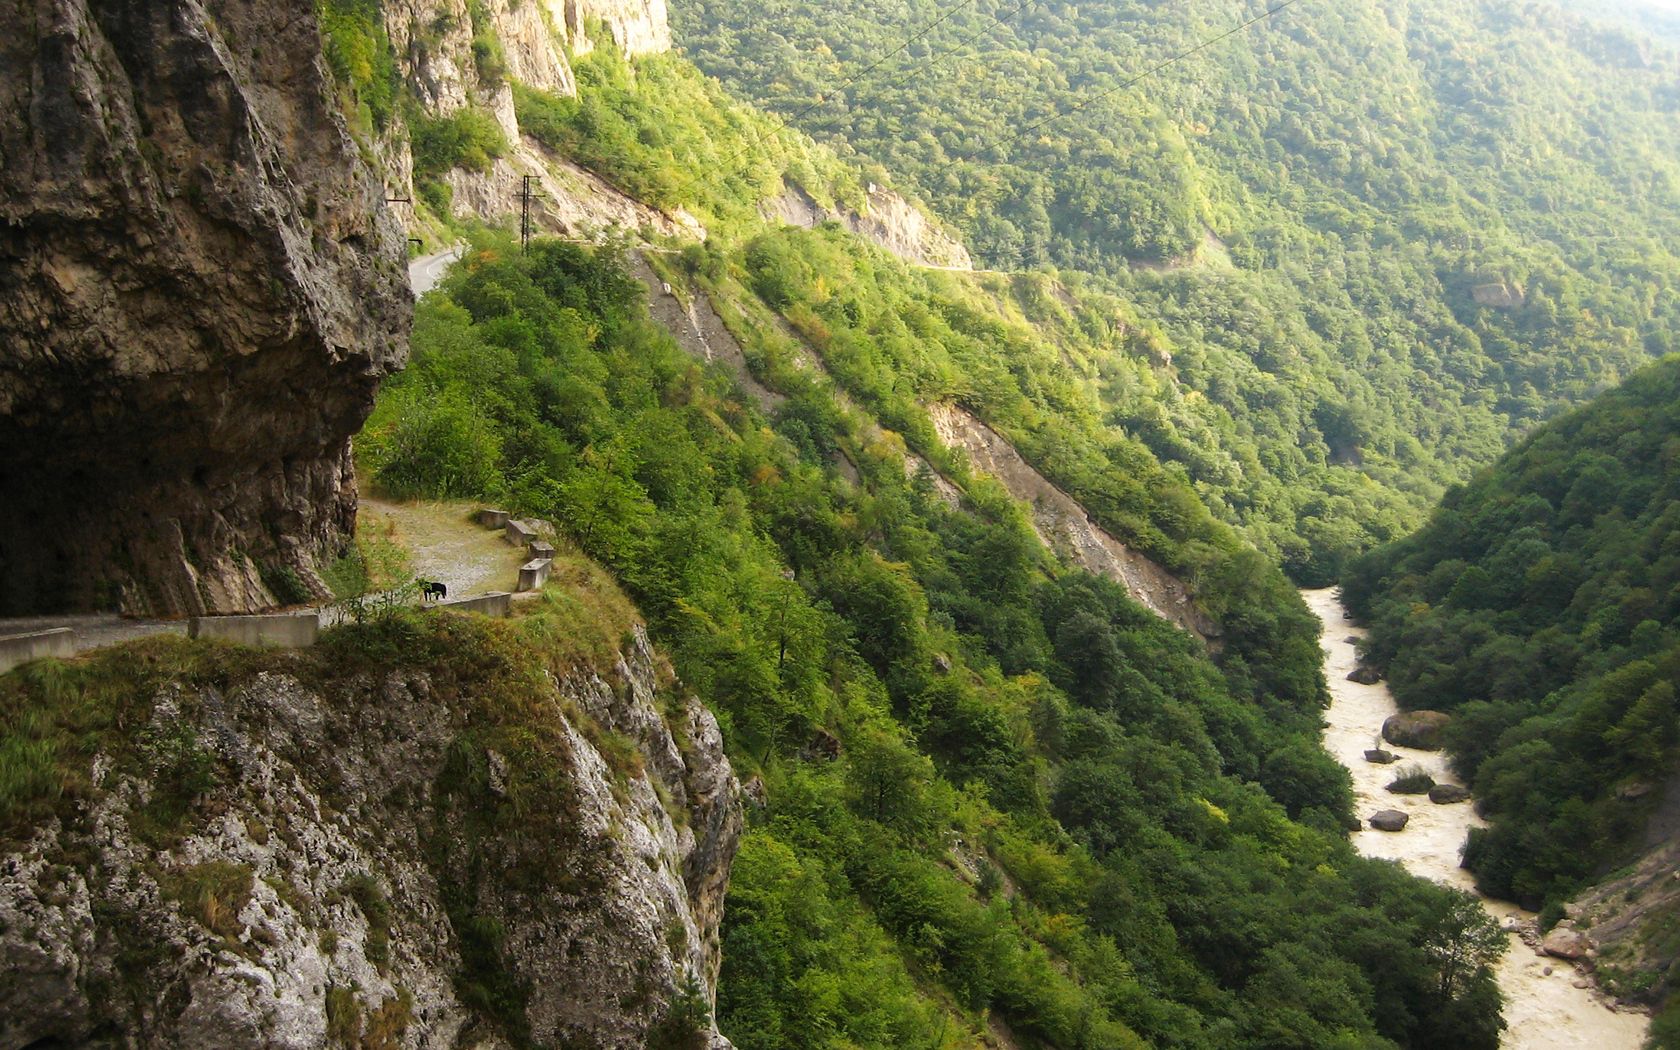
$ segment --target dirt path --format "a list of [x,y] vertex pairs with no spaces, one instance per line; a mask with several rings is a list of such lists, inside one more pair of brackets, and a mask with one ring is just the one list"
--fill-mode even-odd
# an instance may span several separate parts
[[507,544],[501,531],[482,528],[472,519],[478,504],[455,502],[394,503],[365,497],[361,500],[358,532],[362,537],[388,539],[409,552],[411,570],[420,579],[445,583],[451,598],[469,597],[493,591],[514,591],[520,566],[526,561],[526,552]]

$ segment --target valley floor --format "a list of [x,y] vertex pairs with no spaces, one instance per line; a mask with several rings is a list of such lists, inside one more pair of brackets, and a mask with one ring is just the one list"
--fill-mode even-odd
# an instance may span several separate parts
[[[1352,836],[1356,848],[1366,856],[1395,860],[1413,874],[1474,892],[1472,875],[1459,866],[1459,853],[1470,828],[1484,825],[1470,804],[1437,805],[1420,795],[1397,795],[1384,789],[1402,767],[1423,766],[1438,783],[1457,782],[1448,770],[1446,754],[1398,747],[1381,741],[1381,725],[1399,709],[1385,684],[1361,685],[1346,677],[1358,664],[1357,639],[1364,633],[1348,620],[1335,589],[1302,591],[1303,597],[1324,626],[1321,642],[1333,702],[1326,716],[1325,748],[1353,774],[1357,813],[1364,822],[1376,810],[1399,809],[1411,818],[1403,832],[1387,833],[1364,826]],[[1526,940],[1536,938],[1535,915],[1504,902],[1483,898],[1483,904],[1510,932],[1510,947],[1496,969],[1508,1027],[1501,1045],[1512,1050],[1640,1050],[1650,1021],[1643,1013],[1620,1010],[1605,1000],[1587,970],[1540,954]],[[1379,746],[1400,754],[1400,761],[1387,766],[1365,762],[1362,752]]]

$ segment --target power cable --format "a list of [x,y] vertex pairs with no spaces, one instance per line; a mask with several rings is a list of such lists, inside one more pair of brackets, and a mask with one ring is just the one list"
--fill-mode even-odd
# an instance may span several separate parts
[[[961,0],[894,49],[828,92],[820,93],[814,101],[788,118],[774,118],[777,124],[767,134],[772,136],[787,128],[820,106],[832,96],[842,92],[891,59],[902,53],[961,11],[972,6],[978,0]],[[745,145],[717,165],[717,169],[725,169],[764,141],[764,137],[755,133],[751,142]],[[699,179],[697,175],[677,188],[682,190]]]
[[1026,136],[1056,121],[1081,111],[1098,102],[1130,89],[1145,80],[1188,58],[1273,17],[1284,10],[1296,4],[1300,0],[1285,0],[1260,14],[1217,36],[1210,38],[1185,51],[1179,53],[1111,88],[1089,97],[1060,112],[1054,113],[1021,129],[998,136],[977,149],[951,159],[958,160],[971,160],[1011,138]]
[[973,44],[976,40],[1009,21],[1028,7],[1033,5],[1040,0],[1024,0],[1005,14],[994,15],[991,21],[973,34],[936,54],[918,66],[913,66],[897,77],[884,84],[853,104],[854,109],[878,98],[914,77],[917,73],[930,70],[951,55]]

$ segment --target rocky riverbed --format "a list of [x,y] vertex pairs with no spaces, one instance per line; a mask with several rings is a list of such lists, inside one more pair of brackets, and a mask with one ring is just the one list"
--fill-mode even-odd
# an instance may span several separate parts
[[[1395,860],[1417,875],[1474,892],[1471,875],[1459,867],[1460,852],[1470,829],[1483,824],[1470,803],[1436,804],[1425,795],[1398,795],[1385,789],[1401,770],[1421,766],[1439,784],[1458,784],[1448,769],[1446,754],[1400,747],[1380,740],[1382,723],[1399,710],[1385,684],[1348,680],[1358,666],[1357,639],[1364,633],[1349,622],[1334,590],[1303,591],[1304,600],[1324,624],[1321,641],[1332,702],[1326,717],[1325,748],[1353,774],[1357,812],[1365,824],[1351,838],[1363,855]],[[1599,992],[1590,975],[1590,958],[1580,965],[1540,954],[1536,916],[1508,903],[1483,898],[1483,905],[1511,931],[1512,943],[1498,970],[1508,1029],[1502,1045],[1519,1050],[1568,1050],[1589,1046],[1597,1050],[1640,1050],[1649,1020],[1643,1013],[1619,1009]],[[1368,817],[1381,810],[1398,810],[1408,817],[1403,831],[1391,833],[1370,828]],[[1398,758],[1390,765],[1366,761],[1365,751],[1385,748]]]

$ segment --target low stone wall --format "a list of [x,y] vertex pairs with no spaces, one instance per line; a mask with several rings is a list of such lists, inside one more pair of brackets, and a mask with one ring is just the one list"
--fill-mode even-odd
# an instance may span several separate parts
[[539,539],[536,523],[514,519],[509,519],[505,526],[505,535],[508,542],[517,547],[528,548],[530,544]]
[[4,637],[0,637],[0,672],[4,672],[29,661],[46,657],[67,657],[75,654],[74,633],[70,628],[57,628]]
[[188,624],[188,637],[214,639],[260,647],[300,648],[314,645],[320,632],[320,615],[316,613],[193,617]]
[[[505,541],[514,546],[524,547],[530,560],[521,567],[516,592],[522,594],[540,590],[549,578],[556,549],[541,535],[553,533],[553,525],[540,519],[513,519],[504,512],[486,508],[478,512],[478,522],[489,528],[503,529]],[[490,615],[509,615],[504,612],[497,612]]]
[[533,559],[521,567],[518,588],[520,592],[539,590],[547,581],[550,574],[552,563],[551,559]]
[[452,612],[467,613],[475,613],[498,618],[505,618],[511,616],[512,604],[512,595],[507,592],[491,592],[483,595],[438,603],[434,607]]

